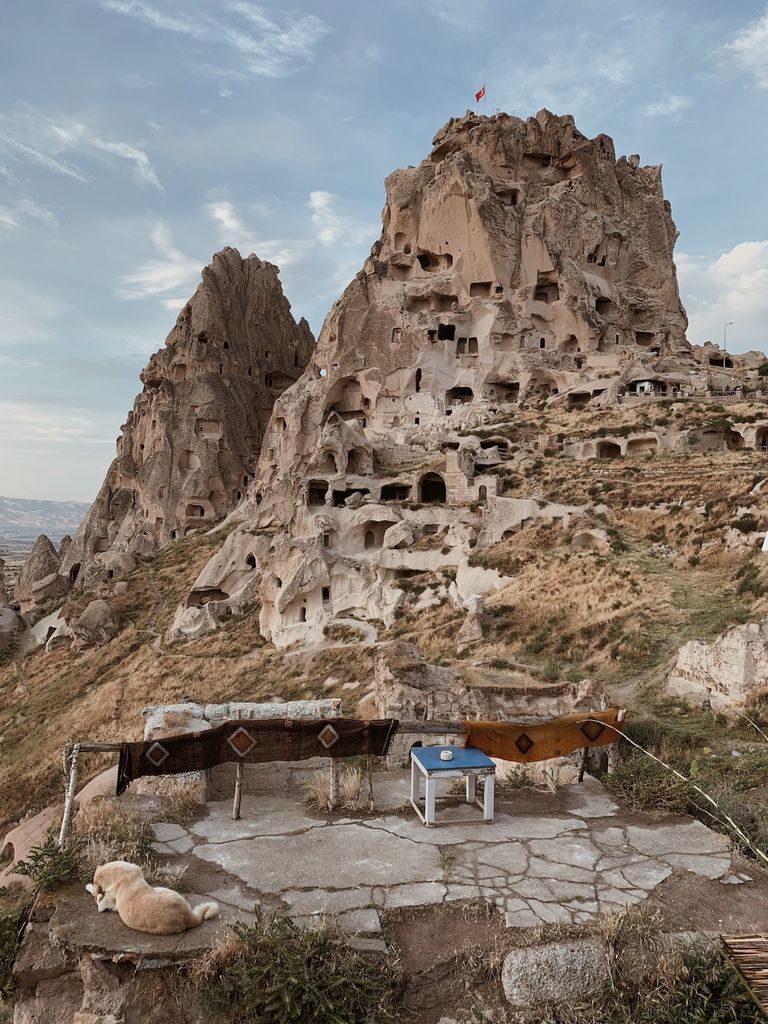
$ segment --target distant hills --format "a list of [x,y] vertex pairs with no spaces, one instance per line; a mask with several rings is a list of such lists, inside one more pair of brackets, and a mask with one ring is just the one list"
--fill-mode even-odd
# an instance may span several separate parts
[[33,540],[43,532],[55,541],[65,535],[74,533],[89,507],[88,503],[72,501],[55,501],[13,498],[0,496],[0,540]]

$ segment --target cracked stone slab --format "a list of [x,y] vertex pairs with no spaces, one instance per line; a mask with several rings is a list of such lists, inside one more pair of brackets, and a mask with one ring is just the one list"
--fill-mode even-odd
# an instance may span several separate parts
[[366,827],[386,830],[419,843],[444,846],[465,843],[472,840],[482,845],[510,840],[524,840],[536,838],[554,838],[570,831],[586,828],[586,823],[573,818],[541,816],[518,816],[499,813],[492,824],[485,824],[479,816],[477,823],[450,825],[451,818],[465,818],[469,809],[466,804],[439,812],[438,820],[445,823],[428,829],[415,817],[405,819],[388,817],[373,819],[363,822]]
[[598,847],[586,836],[568,836],[550,840],[536,840],[529,843],[529,848],[532,854],[545,860],[562,865],[567,865],[592,871],[600,859],[602,854]]
[[698,856],[687,854],[667,854],[664,858],[666,862],[674,867],[712,879],[718,879],[728,874],[731,868],[731,856],[716,856],[706,855]]
[[300,915],[309,915],[321,913],[334,914],[360,909],[368,906],[373,902],[370,888],[360,887],[360,888],[331,891],[324,889],[300,890],[290,890],[282,893],[281,898],[290,906],[292,913]]
[[187,836],[186,830],[178,824],[172,823],[160,822],[152,825],[155,838],[159,843],[167,843],[181,839]]
[[195,857],[215,863],[253,888],[263,892],[275,893],[300,888],[324,889],[336,881],[351,889],[360,886],[390,886],[405,882],[439,881],[443,872],[439,850],[413,843],[381,830],[373,830],[354,825],[340,825],[292,835],[266,836],[217,844],[211,843],[196,847],[193,852]]
[[241,807],[241,819],[235,822],[231,817],[231,801],[209,803],[209,816],[193,824],[189,830],[197,837],[213,842],[220,843],[270,835],[282,835],[320,827],[328,827],[328,821],[311,817],[304,813],[302,805],[291,799],[270,796],[258,797],[246,795],[243,799]]
[[696,856],[704,854],[724,854],[729,848],[729,842],[726,837],[714,832],[701,822],[694,820],[671,824],[628,826],[627,833],[629,844],[639,852],[655,856],[691,854]]
[[576,815],[583,818],[596,818],[609,817],[615,815],[619,809],[604,786],[597,779],[585,778],[581,784],[570,787],[567,793],[567,813]]
[[448,888],[444,883],[434,882],[424,882],[422,883],[412,883],[396,886],[386,890],[377,890],[374,894],[374,902],[385,909],[392,909],[402,907],[412,907],[435,904],[443,902]]
[[194,847],[194,840],[189,836],[184,833],[180,838],[166,842],[157,842],[152,844],[153,849],[159,854],[169,856],[187,853]]

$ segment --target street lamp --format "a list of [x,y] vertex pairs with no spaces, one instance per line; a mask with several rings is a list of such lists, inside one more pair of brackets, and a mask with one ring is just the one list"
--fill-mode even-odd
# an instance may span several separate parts
[[723,327],[723,388],[722,393],[725,397],[726,379],[726,366],[727,350],[726,346],[727,332],[727,327],[732,325],[736,322],[726,322]]

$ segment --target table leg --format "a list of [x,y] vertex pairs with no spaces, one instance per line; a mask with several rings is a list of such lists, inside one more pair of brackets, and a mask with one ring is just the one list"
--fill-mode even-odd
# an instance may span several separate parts
[[427,776],[426,783],[425,816],[425,823],[428,827],[434,825],[435,821],[436,780]]
[[415,760],[412,757],[411,762],[410,796],[412,803],[417,804],[419,795],[419,782]]
[[484,821],[490,823],[494,821],[495,799],[495,774],[490,774],[485,776],[484,797]]
[[474,804],[476,800],[476,781],[477,777],[474,775],[466,775],[466,802],[469,804]]

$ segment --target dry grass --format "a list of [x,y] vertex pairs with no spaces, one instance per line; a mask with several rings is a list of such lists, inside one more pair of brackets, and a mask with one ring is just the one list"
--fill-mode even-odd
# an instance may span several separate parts
[[[368,793],[366,775],[359,766],[345,766],[340,769],[339,780],[339,797],[336,809],[354,812],[366,809],[368,802]],[[313,773],[305,783],[303,789],[305,802],[313,809],[324,813],[331,810],[330,774],[329,769],[320,769]]]

